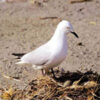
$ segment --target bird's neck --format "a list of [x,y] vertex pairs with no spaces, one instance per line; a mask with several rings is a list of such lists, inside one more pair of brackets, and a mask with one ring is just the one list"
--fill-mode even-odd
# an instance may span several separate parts
[[66,39],[66,33],[64,31],[56,29],[55,33],[54,34],[51,39],[51,40],[57,42],[55,41],[59,41],[59,43],[62,42],[66,42],[67,37]]

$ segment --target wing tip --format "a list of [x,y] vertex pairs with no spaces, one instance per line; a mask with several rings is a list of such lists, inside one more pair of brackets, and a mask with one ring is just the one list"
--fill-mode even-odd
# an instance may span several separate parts
[[25,63],[21,61],[16,63],[14,64],[23,64]]

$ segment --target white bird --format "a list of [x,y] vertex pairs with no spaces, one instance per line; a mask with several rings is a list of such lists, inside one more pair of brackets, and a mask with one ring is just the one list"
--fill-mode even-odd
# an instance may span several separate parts
[[73,33],[78,39],[78,35],[73,31],[73,28],[70,22],[65,20],[62,21],[58,24],[54,34],[50,40],[46,43],[41,46],[33,51],[26,54],[20,59],[21,61],[16,64],[31,64],[34,69],[42,69],[43,72],[43,70],[48,71],[49,69],[53,69],[53,68],[58,66],[66,57],[67,53],[67,39],[66,34],[71,33]]

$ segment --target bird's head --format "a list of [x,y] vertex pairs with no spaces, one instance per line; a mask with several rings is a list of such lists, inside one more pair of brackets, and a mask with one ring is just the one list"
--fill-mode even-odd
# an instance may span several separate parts
[[68,21],[64,20],[60,22],[57,27],[58,31],[61,31],[67,34],[70,33],[74,34],[78,39],[78,35],[75,33],[71,23]]

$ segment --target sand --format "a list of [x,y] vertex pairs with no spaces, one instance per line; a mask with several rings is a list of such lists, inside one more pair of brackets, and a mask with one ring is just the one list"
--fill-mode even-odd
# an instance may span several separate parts
[[[12,2],[0,3],[0,84],[2,87],[6,87],[13,86],[21,89],[22,88],[26,86],[29,82],[37,76],[40,72],[35,71],[32,67],[25,66],[21,66],[14,64],[18,61],[17,57],[12,55],[14,53],[25,53],[29,52],[33,50],[50,39],[53,34],[57,24],[63,19],[69,20],[72,23],[76,33],[79,35],[79,39],[75,38],[72,34],[68,34],[68,54],[66,59],[59,67],[64,69],[66,71],[75,72],[78,70],[82,72],[85,72],[91,69],[92,70],[100,74],[100,0],[92,0],[90,1],[70,3],[69,1],[65,0],[38,0],[33,3],[33,2],[26,1],[28,2],[18,0],[16,3],[16,1]],[[9,75],[10,79],[7,77]]]

